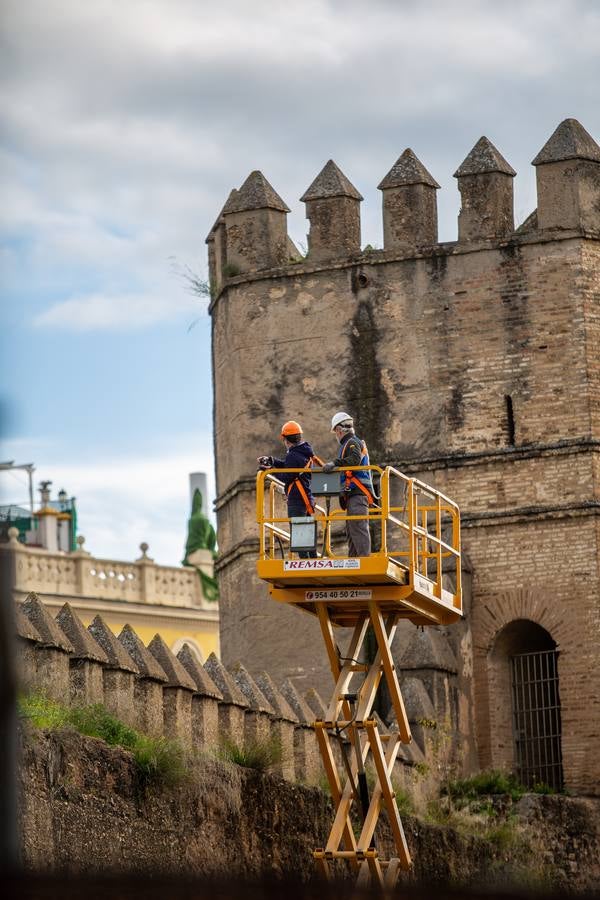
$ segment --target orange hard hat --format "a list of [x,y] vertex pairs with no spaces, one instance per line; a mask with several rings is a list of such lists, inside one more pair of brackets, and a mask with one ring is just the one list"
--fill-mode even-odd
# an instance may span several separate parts
[[294,435],[298,435],[302,434],[302,429],[299,423],[295,421],[291,420],[284,423],[281,430],[281,437],[284,437]]

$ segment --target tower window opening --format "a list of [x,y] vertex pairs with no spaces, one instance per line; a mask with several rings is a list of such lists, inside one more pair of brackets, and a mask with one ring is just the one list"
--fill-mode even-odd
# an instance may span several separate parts
[[508,442],[509,446],[515,446],[515,423],[513,403],[512,397],[509,395],[505,395],[506,415],[507,420]]

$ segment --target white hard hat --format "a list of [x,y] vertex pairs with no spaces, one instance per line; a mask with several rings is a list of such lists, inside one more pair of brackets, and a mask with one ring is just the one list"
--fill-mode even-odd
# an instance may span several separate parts
[[353,423],[352,416],[347,413],[343,411],[339,411],[332,417],[331,426],[331,431],[333,432],[337,426],[347,422],[351,428]]

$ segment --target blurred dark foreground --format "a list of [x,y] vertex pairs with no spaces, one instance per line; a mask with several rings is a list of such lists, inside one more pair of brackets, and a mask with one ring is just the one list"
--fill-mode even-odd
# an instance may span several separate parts
[[[439,886],[412,888],[400,886],[393,892],[385,894],[354,889],[351,884],[343,883],[326,884],[320,880],[302,884],[289,881],[264,881],[258,882],[132,877],[85,878],[68,876],[21,875],[0,877],[0,891],[3,898],[21,898],[25,900],[112,900],[242,900],[337,900],[358,900],[379,897],[397,897],[406,900],[486,900],[555,900],[573,895],[566,894],[486,892],[445,889]],[[578,900],[591,900],[600,894],[578,895]]]

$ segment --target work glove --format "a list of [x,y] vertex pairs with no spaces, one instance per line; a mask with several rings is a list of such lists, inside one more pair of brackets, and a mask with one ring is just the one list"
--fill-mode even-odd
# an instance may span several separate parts
[[325,463],[323,467],[323,472],[326,473],[330,473],[334,471],[336,467],[334,462],[332,461],[328,461],[330,462]]
[[273,456],[262,456],[257,458],[257,461],[259,465],[259,469],[263,471],[273,466]]

